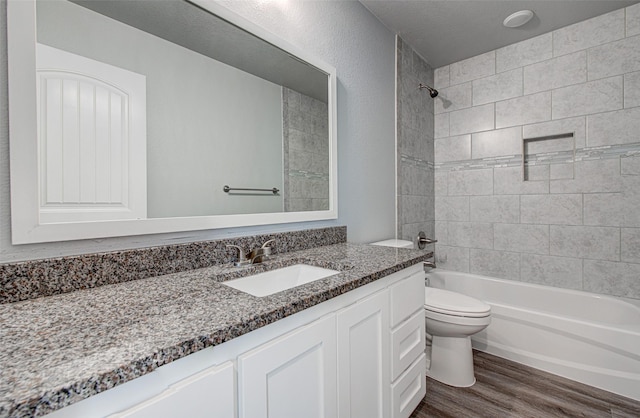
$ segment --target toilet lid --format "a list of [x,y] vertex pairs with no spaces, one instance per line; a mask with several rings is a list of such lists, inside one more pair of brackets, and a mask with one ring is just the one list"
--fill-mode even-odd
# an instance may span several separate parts
[[484,317],[490,314],[491,307],[487,304],[481,301],[465,295],[441,289],[425,287],[425,309],[432,311],[455,316],[474,317]]

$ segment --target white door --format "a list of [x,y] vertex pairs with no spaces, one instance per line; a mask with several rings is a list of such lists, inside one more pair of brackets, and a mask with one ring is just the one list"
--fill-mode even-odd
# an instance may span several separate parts
[[332,314],[274,340],[238,357],[239,416],[245,418],[336,418],[336,336],[335,315]]
[[338,312],[337,316],[338,350],[338,392],[339,418],[386,418],[390,416],[390,373],[389,298],[387,290],[383,290],[357,303]]
[[38,127],[40,223],[47,223],[146,218],[146,76],[45,45],[38,44],[36,52],[38,102]]

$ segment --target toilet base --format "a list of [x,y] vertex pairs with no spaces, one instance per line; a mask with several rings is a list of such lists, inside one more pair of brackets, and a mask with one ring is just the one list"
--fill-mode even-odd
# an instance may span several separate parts
[[471,341],[471,337],[446,337],[432,336],[430,366],[427,372],[427,376],[440,382],[455,387],[470,387],[476,382],[474,371]]

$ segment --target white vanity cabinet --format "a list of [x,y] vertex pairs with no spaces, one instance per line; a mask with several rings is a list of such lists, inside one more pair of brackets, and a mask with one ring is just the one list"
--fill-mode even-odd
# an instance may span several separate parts
[[236,409],[235,394],[235,377],[234,366],[232,362],[227,362],[222,365],[211,367],[170,386],[161,394],[124,411],[109,416],[109,418],[152,418],[171,417],[234,418]]
[[385,418],[390,416],[389,391],[389,301],[388,290],[384,289],[354,304],[341,310],[337,314],[338,393],[339,418]]
[[424,273],[420,263],[219,345],[205,349],[163,366],[153,372],[50,414],[51,418],[70,417],[95,418],[172,418],[176,417],[249,418],[388,418],[407,418],[425,395],[424,324]]
[[417,273],[389,287],[391,306],[391,415],[394,418],[408,418],[424,396],[426,392],[425,321],[424,314],[424,274]]
[[331,314],[325,317],[260,346],[238,357],[239,417],[244,418],[288,417],[327,418],[336,418],[336,328],[335,315]]

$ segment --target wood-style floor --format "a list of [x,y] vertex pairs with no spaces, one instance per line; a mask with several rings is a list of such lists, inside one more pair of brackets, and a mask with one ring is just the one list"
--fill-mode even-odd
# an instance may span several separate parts
[[640,418],[640,402],[604,391],[494,356],[485,353],[474,351],[474,357],[476,384],[469,388],[455,388],[427,378],[427,394],[410,418],[444,417],[459,418],[492,418],[515,417],[537,418],[556,417],[577,417]]

